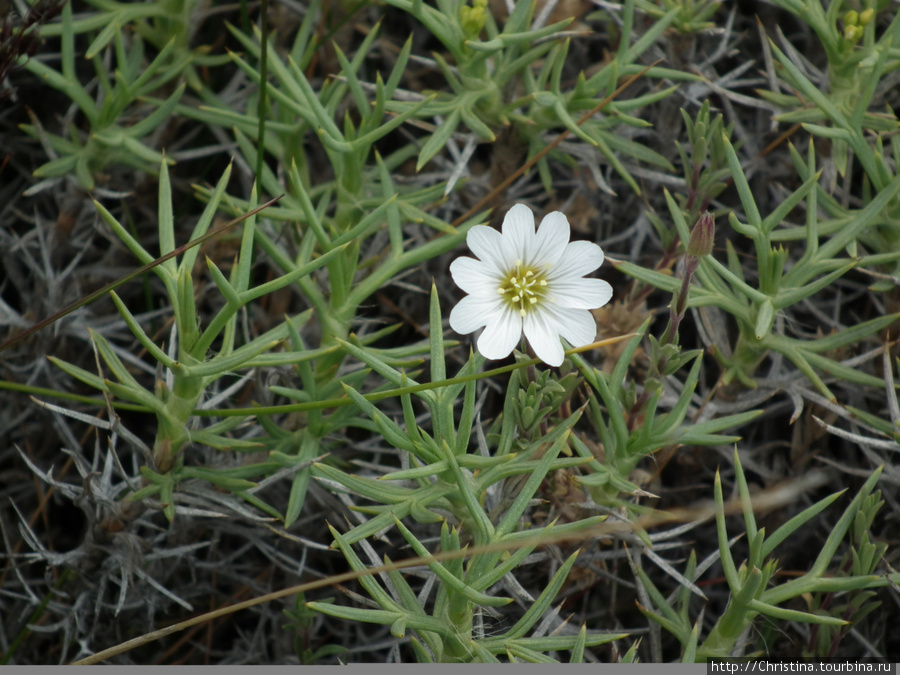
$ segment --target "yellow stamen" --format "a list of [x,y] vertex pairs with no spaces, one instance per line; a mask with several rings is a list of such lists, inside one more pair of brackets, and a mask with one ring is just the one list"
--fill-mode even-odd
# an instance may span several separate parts
[[538,307],[545,297],[548,284],[545,275],[547,270],[539,267],[533,268],[528,266],[524,266],[521,260],[517,260],[514,268],[505,274],[497,293],[506,298],[510,305],[523,317]]

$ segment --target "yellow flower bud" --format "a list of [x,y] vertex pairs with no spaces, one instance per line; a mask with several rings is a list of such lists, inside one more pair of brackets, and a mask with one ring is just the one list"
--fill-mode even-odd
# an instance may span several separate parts
[[863,29],[860,26],[854,25],[852,26],[847,26],[844,31],[844,36],[845,40],[851,43],[855,43],[861,38],[863,33]]
[[472,6],[463,6],[460,11],[461,26],[465,35],[470,39],[477,39],[485,25],[487,18],[487,0],[473,0]]

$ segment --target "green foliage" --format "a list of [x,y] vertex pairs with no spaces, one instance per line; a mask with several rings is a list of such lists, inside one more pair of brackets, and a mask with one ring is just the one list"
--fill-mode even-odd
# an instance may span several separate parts
[[189,44],[197,31],[196,18],[203,5],[197,0],[162,0],[150,3],[118,2],[114,0],[88,0],[88,4],[97,10],[62,23],[46,25],[40,32],[43,37],[63,36],[70,42],[75,36],[85,34],[93,37],[84,55],[90,60],[102,53],[110,43],[121,39],[123,33],[132,29],[139,39],[152,45],[161,53],[167,53],[162,66],[172,77],[184,76],[192,90],[203,90],[202,80],[196,69],[220,66],[227,62],[227,57],[209,54],[210,48],[206,46],[191,48]]
[[[334,644],[326,645],[313,649],[310,646],[313,628],[317,612],[306,607],[304,595],[300,593],[295,596],[294,608],[284,610],[285,617],[289,619],[290,623],[282,627],[286,630],[292,630],[296,632],[295,645],[296,654],[302,665],[317,665],[319,661],[334,656],[340,656],[348,651],[346,647]],[[328,601],[318,603],[325,606]]]
[[572,357],[590,387],[589,396],[592,424],[604,449],[603,461],[594,458],[589,449],[576,440],[574,446],[579,455],[593,460],[589,466],[591,473],[580,479],[580,483],[591,488],[592,494],[601,503],[610,499],[615,500],[620,492],[639,494],[638,487],[629,481],[630,474],[644,458],[663,448],[681,445],[718,445],[736,441],[740,437],[720,435],[721,431],[741,426],[759,416],[760,411],[749,411],[693,424],[686,420],[700,372],[700,353],[682,354],[679,360],[692,366],[686,377],[676,403],[665,413],[658,411],[662,396],[662,389],[656,386],[639,411],[643,421],[633,429],[627,422],[630,413],[638,408],[634,385],[625,382],[625,373],[629,362],[640,341],[639,336],[632,339],[613,372],[608,375],[590,367],[579,357]]
[[[47,43],[59,38],[60,59],[20,57],[19,65],[72,103],[63,133],[50,133],[39,119],[21,129],[43,143],[38,189],[72,177],[83,190],[101,190],[107,173],[124,166],[158,176],[157,229],[145,243],[112,203],[94,201],[101,222],[144,266],[169,256],[153,268],[173,328],[163,339],[115,292],[111,299],[157,377],[143,378],[113,339],[89,328],[98,371],[49,356],[67,374],[101,393],[112,415],[125,409],[152,415],[154,436],[121,487],[105,497],[118,507],[154,504],[172,522],[187,483],[204,483],[240,498],[287,530],[299,522],[315,489],[339,494],[356,519],[328,530],[349,568],[362,573],[390,559],[376,552],[370,538],[401,544],[420,557],[443,551],[460,557],[427,563],[428,585],[395,571],[360,577],[365,602],[297,599],[286,615],[299,662],[310,665],[345,653],[345,646],[315,642],[315,623],[324,616],[390,627],[420,662],[584,662],[586,650],[630,637],[595,625],[568,626],[557,600],[579,567],[579,551],[560,557],[541,592],[507,597],[497,589],[555,541],[603,536],[653,553],[654,494],[634,476],[664,451],[745,443],[740,433],[767,413],[746,396],[776,363],[795,408],[807,381],[828,410],[872,435],[840,432],[864,448],[897,450],[900,410],[886,346],[882,375],[843,354],[889,329],[900,317],[888,310],[828,333],[809,331],[797,314],[841,284],[876,278],[869,291],[879,310],[900,269],[900,125],[881,92],[900,63],[900,19],[875,6],[852,10],[843,2],[774,0],[810,27],[828,58],[823,82],[784,41],[765,45],[773,56],[776,90],[759,92],[783,124],[801,124],[810,142],[789,147],[785,195],[765,209],[732,118],[715,113],[706,94],[693,113],[682,109],[683,140],[647,139],[647,109],[675,111],[673,93],[707,85],[706,77],[649,62],[672,40],[694,40],[711,28],[720,3],[703,0],[629,0],[603,8],[605,58],[589,71],[573,66],[573,21],[536,22],[534,2],[517,2],[504,22],[485,0],[387,0],[380,13],[401,17],[441,50],[418,55],[418,33],[378,61],[389,22],[376,23],[354,41],[333,41],[324,0],[311,0],[293,35],[228,28],[221,33],[234,49],[225,55],[195,44],[197,0],[134,3],[88,0],[92,11],[76,16],[66,3],[60,22],[39,29]],[[668,323],[660,332],[649,317],[606,363],[580,348],[556,371],[520,352],[511,365],[489,370],[477,352],[462,358],[446,335],[438,288],[430,287],[426,340],[410,339],[393,324],[369,330],[364,317],[376,296],[414,272],[447,276],[443,256],[462,245],[469,230],[493,217],[480,184],[468,192],[459,178],[471,156],[456,157],[461,144],[481,145],[535,169],[532,179],[562,203],[572,187],[558,178],[590,173],[593,187],[613,193],[602,173],[642,198],[660,253],[657,265],[640,256],[611,262],[635,281],[621,307],[627,315],[657,289],[671,299]],[[666,561],[657,564],[680,585],[669,597],[647,569],[632,567],[643,596],[639,611],[676,641],[684,663],[727,656],[757,624],[811,623],[805,654],[831,657],[849,630],[879,608],[875,590],[898,578],[877,573],[889,549],[872,531],[882,500],[876,470],[836,522],[809,570],[783,582],[774,552],[838,501],[840,492],[811,505],[767,536],[736,450],[733,466],[748,556],[738,565],[726,527],[726,503],[719,473],[713,487],[718,558],[729,590],[715,617],[696,613],[697,579],[709,568],[692,549],[681,571]],[[262,168],[241,186],[230,164],[215,184],[194,187],[203,209],[182,248],[168,156],[154,145],[165,122],[177,115],[230,142],[236,165]],[[199,243],[221,213],[243,220],[233,266],[225,271],[210,260],[198,271]],[[299,304],[262,331],[251,320],[265,295],[286,292]],[[206,465],[186,453],[193,444],[226,453],[264,453],[236,466]],[[688,324],[704,310],[723,326],[706,344],[690,345]],[[374,438],[386,455],[372,471],[350,437]],[[283,504],[257,495],[260,487],[288,475]],[[413,65],[428,64],[431,90],[408,90]],[[255,377],[257,399],[241,408],[227,399]],[[659,171],[673,188],[656,195],[641,186]],[[629,523],[628,537],[615,538],[600,512]],[[217,88],[217,78],[233,71],[240,98]],[[651,85],[638,95],[619,88],[638,73]],[[316,70],[324,43],[333,54],[332,72]],[[199,290],[204,276],[216,290],[213,311]],[[859,403],[886,391],[887,412]],[[728,384],[738,400],[731,408],[714,399]],[[636,663],[642,643],[638,640],[616,658]],[[486,631],[484,613],[502,613],[501,627]],[[837,405],[848,387],[859,393],[853,407]],[[488,413],[485,380],[501,392]],[[858,192],[836,195],[837,175]],[[281,198],[260,214],[263,193]],[[544,151],[562,132],[575,138]],[[814,140],[831,141],[830,157]]]
[[[619,157],[626,156],[671,170],[671,166],[661,155],[616,133],[620,123],[640,128],[646,124],[628,111],[667,97],[674,89],[668,88],[628,101],[610,101],[607,107],[608,115],[601,119],[580,120],[584,114],[596,109],[617,87],[617,78],[630,76],[641,70],[638,59],[676,16],[677,10],[669,11],[634,45],[624,40],[614,59],[589,77],[580,73],[573,88],[564,87],[563,75],[569,43],[560,39],[570,20],[531,30],[533,3],[518,3],[501,29],[483,6],[456,8],[459,3],[444,0],[435,7],[410,0],[390,0],[390,4],[410,13],[438,39],[453,59],[453,64],[436,54],[436,63],[449,89],[417,103],[398,101],[388,104],[385,109],[398,114],[442,120],[435,133],[421,146],[416,169],[424,167],[447,143],[461,124],[483,141],[494,142],[503,128],[506,136],[527,147],[531,158],[546,144],[545,131],[563,128],[596,150],[637,193],[639,188]],[[542,158],[537,164],[545,189],[551,189],[552,181],[548,158]],[[647,76],[681,78],[685,76],[663,69],[651,68]],[[631,2],[625,4],[626,24],[633,22],[634,6]],[[474,16],[483,27],[484,39],[473,27]],[[514,85],[525,86],[515,97],[508,96]]]
[[[640,578],[654,602],[655,609],[645,608],[644,613],[678,639],[690,660],[702,662],[710,658],[725,658],[731,655],[736,642],[757,617],[763,616],[775,621],[796,621],[813,624],[831,647],[833,633],[848,626],[850,615],[860,616],[874,608],[864,604],[872,597],[868,591],[860,593],[858,589],[873,588],[889,582],[872,573],[885,551],[884,545],[870,545],[867,531],[880,505],[877,494],[871,493],[882,471],[876,471],[867,481],[836,523],[810,569],[799,578],[769,587],[778,565],[772,554],[777,547],[840,497],[839,492],[819,501],[785,523],[769,536],[757,526],[749,489],[736,451],[734,465],[749,552],[748,559],[738,567],[733,559],[725,521],[725,504],[718,472],[715,487],[716,517],[720,560],[731,593],[729,603],[699,647],[697,627],[689,619],[689,588],[682,588],[674,608],[646,575],[640,571]],[[815,601],[809,613],[781,607],[794,598],[814,596],[820,598],[823,593],[829,597],[848,592],[855,602],[824,609],[820,600]],[[844,539],[849,536],[851,543],[850,555],[856,563],[853,567],[843,564],[843,572],[836,576],[828,572],[834,556]],[[692,556],[685,570],[685,578],[695,580],[696,559]],[[859,560],[858,545],[864,546],[864,560]]]
[[[780,76],[797,95],[761,91],[762,95],[783,108],[796,108],[777,117],[784,123],[801,123],[808,132],[831,143],[831,158],[838,175],[849,179],[854,173],[854,159],[862,170],[865,182],[863,210],[848,209],[834,200],[830,194],[822,194],[819,202],[831,218],[822,227],[835,226],[841,221],[854,222],[864,215],[867,224],[849,241],[860,243],[874,253],[896,252],[900,237],[900,198],[897,194],[897,161],[900,155],[897,133],[900,123],[893,111],[878,94],[880,84],[900,67],[900,54],[896,46],[900,40],[900,15],[886,16],[890,24],[876,35],[880,9],[870,7],[860,12],[852,10],[841,13],[846,3],[832,2],[825,10],[818,0],[777,0],[780,5],[811,26],[820,40],[828,59],[827,82],[813,82],[793,55],[771,44],[771,49],[778,62]],[[812,175],[812,152],[806,165],[795,152],[796,171],[805,179]],[[881,261],[895,271],[900,268],[895,258]],[[875,286],[882,292],[891,285],[883,282]],[[878,209],[869,210],[875,202]]]
[[681,34],[693,34],[712,28],[716,25],[710,20],[722,4],[715,0],[638,0],[637,7],[649,16],[659,19],[668,13],[675,11],[676,15],[671,26]]
[[[549,473],[587,463],[585,459],[570,456],[571,431],[581,414],[557,422],[548,434],[533,433],[536,425],[544,423],[551,408],[539,408],[544,397],[558,398],[567,388],[543,373],[524,390],[517,385],[520,370],[514,371],[503,415],[484,438],[488,446],[473,454],[468,446],[475,421],[475,380],[414,393],[431,411],[432,433],[416,425],[410,394],[402,394],[405,429],[352,389],[347,391],[360,408],[369,415],[386,441],[409,457],[409,467],[375,479],[359,477],[325,464],[317,465],[318,474],[374,505],[360,505],[360,511],[372,517],[343,534],[331,528],[337,544],[355,571],[366,567],[350,546],[388,528],[396,527],[417,556],[430,553],[402,520],[410,518],[420,523],[441,522],[441,551],[459,551],[463,531],[475,546],[489,546],[492,551],[449,562],[427,565],[441,582],[430,615],[403,577],[394,572],[390,592],[371,578],[364,577],[359,582],[382,609],[370,610],[309,603],[309,607],[342,618],[390,625],[392,634],[401,638],[412,628],[420,638],[415,649],[421,660],[445,662],[496,662],[496,655],[532,662],[553,662],[543,652],[582,649],[624,637],[610,633],[550,638],[525,636],[550,609],[577,556],[572,555],[526,613],[505,633],[487,638],[476,633],[475,614],[477,607],[501,607],[512,601],[486,592],[525,559],[535,546],[512,548],[522,535],[517,527]],[[440,309],[435,288],[431,293],[431,379],[436,383],[446,380]],[[416,386],[415,382],[367,350],[346,343],[345,348],[396,387]],[[546,534],[573,533],[595,526],[603,518],[590,518],[571,524],[545,527]],[[474,374],[484,359],[473,355],[459,373],[460,378]],[[462,393],[464,401],[457,420],[453,407]],[[524,419],[532,420],[530,429],[518,425]],[[513,549],[507,553],[502,550],[505,543]],[[456,526],[449,528],[446,514]]]
[[22,125],[25,132],[42,140],[50,152],[60,156],[38,168],[34,175],[44,178],[54,178],[73,173],[83,188],[92,189],[95,183],[94,175],[118,163],[152,173],[163,155],[141,141],[170,117],[183,93],[184,85],[177,86],[168,98],[149,113],[141,114],[141,121],[126,126],[121,123],[122,118],[140,114],[139,98],[158,90],[179,75],[179,71],[170,66],[175,41],[168,42],[150,64],[145,63],[143,44],[139,37],[127,48],[121,31],[110,32],[107,39],[113,41],[116,61],[115,75],[111,79],[99,53],[94,52],[92,58],[100,89],[99,104],[80,82],[76,65],[71,4],[66,2],[62,12],[62,71],[57,71],[35,59],[25,60],[25,67],[48,84],[66,94],[88,121],[91,130],[84,136],[72,125],[69,139],[46,132],[36,125]]
[[[153,269],[167,291],[173,314],[172,350],[168,354],[151,339],[125,304],[113,293],[117,307],[137,339],[167,372],[165,379],[158,379],[152,392],[141,386],[103,336],[92,332],[94,345],[103,361],[116,377],[116,381],[102,378],[76,366],[51,358],[62,369],[84,382],[122,400],[139,404],[156,414],[158,429],[152,452],[153,466],[164,475],[144,472],[151,484],[131,498],[138,499],[159,493],[166,505],[166,515],[171,520],[176,512],[171,493],[179,480],[195,477],[198,470],[183,466],[182,452],[186,442],[199,443],[222,449],[256,449],[260,444],[229,438],[228,433],[242,422],[238,416],[202,430],[191,430],[189,422],[208,387],[221,377],[243,367],[254,358],[279,346],[309,318],[309,311],[292,318],[280,326],[243,345],[236,345],[238,312],[248,303],[268,293],[293,283],[324,265],[337,251],[296,266],[291,272],[265,284],[250,287],[250,276],[256,219],[253,215],[245,220],[240,256],[228,279],[209,259],[206,263],[211,276],[226,302],[204,331],[200,328],[194,290],[193,271],[200,248],[186,250],[179,263],[173,258]],[[176,251],[174,220],[167,166],[163,163],[160,168],[159,223],[160,256]],[[95,203],[103,219],[131,250],[142,264],[155,259],[101,204]],[[202,474],[222,488],[249,497],[244,491],[254,485],[243,480],[243,476],[262,473],[271,466],[248,468],[237,481],[226,472],[207,471]],[[193,240],[205,234],[224,194],[230,172],[229,168],[221,178],[193,232]],[[208,356],[215,343],[219,349],[212,357]]]
[[[813,339],[788,337],[776,324],[779,313],[808,299],[867,260],[855,256],[845,257],[846,250],[875,226],[900,191],[900,175],[893,177],[869,204],[844,221],[841,229],[824,228],[819,220],[819,175],[814,172],[815,152],[810,143],[804,183],[765,218],[758,211],[755,198],[731,143],[724,134],[714,141],[723,150],[744,211],[745,223],[733,212],[729,214],[729,223],[734,232],[751,241],[755,255],[757,282],[752,285],[735,255],[735,245],[727,241],[727,266],[711,255],[702,259],[696,272],[697,285],[691,288],[688,305],[692,307],[715,307],[733,318],[740,330],[734,345],[713,345],[712,352],[723,367],[722,383],[727,384],[736,378],[746,386],[755,387],[753,374],[770,352],[777,352],[791,360],[824,397],[836,399],[817,371],[823,370],[846,381],[873,386],[882,384],[879,379],[846,366],[822,354],[875,334],[897,320],[899,315],[890,315],[870,320],[836,334]],[[788,213],[802,207],[806,214],[803,256],[789,269],[785,268],[788,252],[780,243],[779,231]],[[678,282],[671,276],[624,261],[616,267],[640,281],[673,293],[679,291]],[[691,240],[684,208],[666,191],[666,200],[672,220],[684,246]],[[798,227],[792,233],[796,238]]]

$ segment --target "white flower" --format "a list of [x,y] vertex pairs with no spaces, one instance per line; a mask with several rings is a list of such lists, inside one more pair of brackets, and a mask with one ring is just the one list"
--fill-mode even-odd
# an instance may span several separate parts
[[488,226],[472,226],[467,235],[467,244],[479,260],[463,256],[453,261],[449,270],[455,283],[468,294],[454,308],[449,317],[450,326],[459,333],[468,334],[485,327],[477,341],[477,350],[487,359],[500,359],[509,355],[519,342],[523,331],[536,356],[549,365],[558,367],[565,358],[560,336],[574,347],[590,344],[596,336],[596,322],[588,310],[604,306],[612,297],[612,288],[606,281],[583,277],[603,264],[604,256],[600,246],[586,241],[569,242],[570,228],[564,213],[554,212],[546,215],[536,233],[532,211],[524,204],[516,204],[505,216],[501,233]]

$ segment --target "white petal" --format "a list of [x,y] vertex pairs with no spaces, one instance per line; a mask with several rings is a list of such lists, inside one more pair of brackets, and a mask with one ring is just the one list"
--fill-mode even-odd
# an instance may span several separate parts
[[503,306],[502,312],[491,314],[488,318],[488,324],[477,340],[477,350],[486,358],[492,360],[502,359],[509,355],[519,342],[522,334],[522,323],[521,316],[507,306]]
[[594,309],[601,307],[608,303],[612,296],[612,287],[606,281],[590,278],[566,278],[554,280],[550,283],[550,297],[556,306],[565,308]]
[[561,336],[574,347],[580,347],[590,344],[595,340],[597,333],[597,323],[589,311],[577,309],[555,308],[554,317],[559,324]]
[[508,254],[506,250],[508,246],[500,232],[488,226],[476,225],[467,232],[467,244],[472,252],[481,260],[490,266],[502,272],[508,268]]
[[598,245],[587,241],[577,241],[568,243],[561,257],[548,274],[548,279],[553,279],[565,276],[570,277],[581,277],[595,270],[602,264],[604,257],[602,250]]
[[562,364],[564,357],[564,351],[559,338],[561,326],[558,326],[552,313],[541,311],[535,311],[527,314],[523,321],[525,335],[535,355],[545,363],[551,366],[558,366]]
[[502,309],[502,300],[499,296],[495,298],[486,298],[469,295],[461,300],[452,310],[449,317],[449,322],[452,329],[458,333],[467,334],[471,333],[493,320],[494,315],[500,316]]
[[540,225],[527,260],[532,265],[542,265],[553,266],[560,260],[569,242],[570,228],[566,216],[560,212],[556,211],[545,216]]
[[515,264],[516,260],[527,261],[533,246],[535,235],[534,217],[530,208],[523,204],[516,204],[507,212],[502,225],[502,232],[512,255],[514,256],[512,260],[507,260],[507,263]]
[[502,278],[496,269],[487,263],[467,257],[460,257],[452,262],[449,269],[454,282],[466,293],[486,298],[497,296]]

